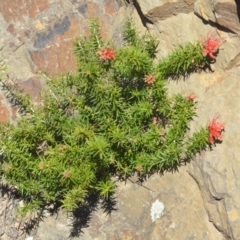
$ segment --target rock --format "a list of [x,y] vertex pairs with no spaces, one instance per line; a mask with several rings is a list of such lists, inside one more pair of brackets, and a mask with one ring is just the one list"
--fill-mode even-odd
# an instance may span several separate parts
[[[142,3],[138,1],[145,16],[152,20],[153,24],[147,23],[148,30],[160,39],[158,58],[164,57],[177,47],[179,44],[183,44],[189,41],[201,41],[210,34],[214,34],[220,38],[224,39],[224,43],[222,44],[216,61],[213,65],[214,73],[209,73],[192,74],[186,81],[170,82],[169,88],[169,93],[172,94],[181,92],[187,95],[193,92],[198,96],[198,121],[194,126],[196,127],[203,124],[207,125],[216,113],[220,113],[221,119],[226,122],[231,121],[226,126],[226,132],[223,143],[219,146],[213,152],[209,151],[197,157],[188,167],[188,171],[199,187],[209,219],[213,224],[223,235],[223,239],[240,239],[239,228],[236,218],[240,214],[236,203],[239,194],[236,174],[238,163],[238,147],[234,145],[239,141],[231,138],[238,128],[239,119],[237,107],[238,92],[239,60],[239,49],[240,43],[237,35],[239,24],[237,13],[237,7],[234,1],[214,1],[214,5],[210,5],[208,1],[197,1],[194,6],[195,11],[200,18],[196,17],[193,12],[185,13],[179,13],[175,16],[164,18],[159,15],[155,18],[149,18],[149,12],[158,10],[157,1],[155,6],[151,5],[154,1],[150,3]],[[218,23],[219,29],[212,29],[212,22]],[[165,2],[160,2],[159,8],[165,5]],[[230,111],[228,106],[232,106]],[[233,160],[234,166],[231,165]]]
[[[132,182],[123,183],[117,182],[116,202],[115,209],[108,216],[106,211],[101,204],[98,204],[97,211],[93,211],[87,228],[78,229],[78,231],[82,230],[84,232],[76,239],[87,240],[97,239],[100,240],[106,239],[117,240],[123,240],[166,239],[166,240],[179,239],[195,239],[199,240],[204,239],[208,240],[216,239],[223,240],[225,239],[209,220],[204,208],[201,195],[195,180],[186,172],[187,168],[183,166],[178,173],[167,173],[163,176],[155,175],[153,176],[141,186],[133,182],[137,179],[132,178]],[[48,218],[41,222],[37,232],[34,236],[34,240],[46,239],[67,239],[71,231],[71,227],[67,225],[67,219],[60,213],[57,220],[54,216]],[[160,202],[164,209],[161,216],[154,221],[151,218],[151,208],[156,202]],[[75,221],[80,221],[78,226],[80,227],[82,222],[84,222],[84,218]],[[52,236],[51,233],[55,233],[55,237]]]
[[226,31],[235,33],[239,33],[240,29],[239,20],[240,15],[239,14],[239,6],[238,1],[228,0],[221,1],[217,0],[215,0],[211,2],[207,0],[197,0],[194,6],[195,13],[206,21],[212,23],[217,23],[221,29]]
[[166,56],[172,51],[182,44],[186,44],[188,42],[194,42],[203,40],[205,36],[207,36],[209,32],[213,31],[211,26],[203,24],[202,20],[196,17],[192,11],[191,13],[187,14],[182,14],[184,13],[179,14],[175,17],[171,17],[164,20],[157,21],[150,30],[153,35],[157,35],[160,40],[158,51],[158,59]]
[[194,10],[195,14],[202,18],[203,19],[208,22],[216,22],[216,18],[213,11],[212,6],[212,2],[208,1],[201,0],[197,0],[194,5]]
[[[72,45],[74,40],[81,35],[86,35],[88,32],[88,26],[90,18],[99,17],[102,28],[101,34],[106,37],[107,30],[112,23],[119,7],[118,1],[105,0],[100,2],[95,0],[90,1],[58,0],[28,1],[30,0],[14,0],[9,3],[3,0],[0,0],[0,60],[4,60],[8,64],[10,74],[10,78],[16,80],[31,96],[33,100],[37,100],[43,83],[43,78],[37,74],[45,71],[50,75],[59,74],[69,71],[73,71],[76,67],[75,57],[72,50]],[[16,109],[7,104],[7,110],[3,105],[0,111],[0,121],[12,121],[12,117],[17,115]]]
[[215,6],[214,9],[217,24],[219,24],[223,29],[237,33],[240,31],[239,20],[238,8],[235,3],[236,2],[231,1],[227,0],[229,1],[223,2],[218,1]]
[[[223,39],[223,43],[220,49],[216,63],[214,64],[215,70],[219,70],[224,69],[228,70],[239,65],[239,61],[240,45],[239,38],[231,33],[237,33],[240,26],[237,10],[237,4],[233,1],[214,1],[213,4],[208,1],[203,0],[193,1],[184,1],[184,4],[188,4],[189,8],[183,7],[182,9],[181,1],[175,1],[170,3],[167,1],[152,1],[148,2],[139,0],[137,2],[139,5],[146,18],[152,21],[152,24],[147,22],[147,27],[152,34],[158,37],[160,41],[158,52],[158,58],[164,57],[181,44],[185,44],[186,42],[203,41],[208,36],[213,35]],[[215,23],[219,24],[219,29],[213,28],[211,23]],[[174,4],[178,4],[180,5],[174,8]],[[200,17],[198,19],[195,14]],[[206,24],[208,22],[211,24]]]
[[[192,123],[192,129],[198,128],[200,123],[207,125],[217,113],[220,115],[219,121],[226,124],[223,142],[211,151],[207,151],[202,153],[198,156],[188,166],[188,172],[198,185],[203,199],[203,203],[209,217],[209,219],[218,230],[223,233],[225,239],[239,239],[240,234],[239,229],[240,227],[236,217],[240,214],[238,205],[239,189],[239,185],[237,173],[239,167],[239,163],[237,155],[237,148],[238,136],[233,134],[237,131],[237,126],[239,121],[238,106],[237,101],[239,93],[239,87],[238,78],[240,71],[236,69],[232,69],[231,71],[218,73],[207,73],[193,74],[187,80],[176,83],[170,82],[170,94],[175,94],[180,92],[186,95],[192,92],[197,95],[198,108],[197,113],[198,117]],[[231,106],[230,110],[227,106]]]
[[[216,227],[224,234],[227,239],[239,239],[240,235],[239,228],[239,224],[236,218],[240,214],[238,203],[239,191],[237,171],[239,167],[238,154],[236,143],[238,142],[238,136],[234,135],[237,130],[237,124],[239,120],[238,114],[236,115],[237,107],[236,100],[239,94],[238,89],[239,86],[238,81],[233,72],[229,72],[223,75],[223,81],[213,88],[211,88],[202,100],[201,106],[202,109],[199,115],[206,111],[213,116],[215,113],[219,113],[221,118],[226,124],[224,136],[224,141],[212,152],[207,152],[197,158],[189,168],[190,173],[197,181],[204,200],[204,204],[210,219]],[[206,103],[211,99],[211,104]],[[230,110],[225,106],[231,106]]]
[[[75,59],[72,50],[72,43],[79,35],[87,35],[89,19],[99,17],[102,28],[101,34],[105,36],[110,25],[111,25],[119,7],[118,2],[116,1],[105,0],[100,2],[96,1],[80,1],[48,0],[33,2],[35,1],[21,0],[21,2],[14,0],[9,4],[2,0],[0,2],[0,32],[3,38],[0,42],[4,48],[2,52],[3,58],[16,53],[15,52],[21,45],[26,52],[28,60],[30,61],[35,71],[49,72],[47,74],[58,74],[75,69]],[[9,44],[5,45],[6,41]]]
[[139,7],[144,15],[145,15],[149,18],[154,22],[159,19],[161,19],[162,20],[172,16],[173,15],[175,16],[180,13],[188,13],[192,11],[193,11],[193,4],[196,0],[176,0],[172,1],[162,0],[151,1],[137,0],[136,3]]
[[158,1],[152,1],[148,2],[148,1],[139,0],[137,1],[143,13],[148,19],[154,23],[159,20],[163,20],[182,13],[188,13],[193,12],[194,5],[192,4],[196,1],[194,0],[188,0],[168,1],[162,1],[164,0]]

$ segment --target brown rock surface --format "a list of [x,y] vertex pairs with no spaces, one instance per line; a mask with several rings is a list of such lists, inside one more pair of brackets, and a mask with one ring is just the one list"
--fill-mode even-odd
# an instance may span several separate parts
[[173,15],[175,16],[181,13],[188,13],[193,12],[193,2],[191,1],[179,1],[181,0],[174,2],[165,1],[167,2],[163,4],[163,5],[155,7],[147,12],[146,17],[153,22],[155,22],[159,20],[163,20],[172,17]]
[[240,17],[239,9],[240,5],[239,1],[231,0],[222,0],[224,1],[216,0],[212,1],[204,0],[197,0],[194,7],[195,11],[196,14],[205,20],[213,23],[217,23],[223,30],[232,32],[237,33],[240,31],[239,21]]
[[[75,236],[75,239],[88,240],[96,239],[101,240],[107,239],[108,240],[143,240],[147,239],[156,240],[161,239],[168,240],[177,239],[214,240],[212,239],[224,240],[224,237],[209,220],[205,210],[201,195],[198,186],[191,176],[187,172],[187,167],[182,167],[179,172],[173,173],[167,173],[163,176],[155,175],[153,176],[141,186],[135,182],[137,179],[133,178],[126,183],[118,182],[118,186],[114,201],[113,209],[108,216],[105,208],[103,208],[103,204],[97,204],[93,201],[90,205],[95,210],[88,212],[87,208],[80,209],[78,213],[78,218],[73,219],[60,212],[58,215],[50,216],[47,214],[40,223],[37,231],[32,231],[30,235],[35,240],[66,240],[70,235]],[[154,222],[151,218],[151,209],[156,199],[164,205],[164,209],[160,218],[156,218]],[[15,239],[25,239],[20,236],[21,232],[21,227],[18,236],[16,229],[6,230],[3,239],[11,239],[10,236],[15,236]],[[10,203],[10,209],[6,211],[6,224],[14,214]],[[7,199],[3,200],[2,205],[6,204]],[[0,215],[1,219],[3,219],[3,215]],[[4,206],[1,211],[4,212]],[[91,217],[89,218],[91,212]]]
[[[87,34],[87,28],[90,18],[99,17],[102,28],[102,35],[106,36],[109,27],[113,22],[119,7],[118,2],[106,0],[100,2],[95,0],[89,1],[51,0],[43,0],[39,1],[31,0],[13,0],[10,2],[0,0],[0,40],[1,60],[3,59],[9,67],[10,77],[22,83],[25,89],[30,90],[27,92],[32,94],[33,99],[38,99],[37,95],[40,91],[43,78],[35,74],[41,72],[46,72],[51,75],[60,74],[64,72],[74,70],[76,64],[72,49],[72,43],[78,36]],[[3,105],[2,110],[2,119],[11,121],[11,117],[16,116],[16,111],[8,106],[6,111]]]
[[238,79],[239,73],[239,69],[232,69],[231,71],[218,73],[193,74],[190,78],[185,81],[179,81],[176,89],[176,83],[171,83],[171,94],[181,92],[186,95],[193,92],[198,96],[198,117],[192,124],[193,129],[204,123],[208,124],[214,116],[219,113],[221,121],[226,124],[223,142],[211,151],[204,152],[188,165],[188,172],[197,183],[199,187],[203,200],[204,206],[208,214],[209,219],[220,232],[222,232],[226,239],[239,239],[240,235],[239,231],[240,227],[238,220],[239,212],[238,200],[239,195],[238,174],[238,170],[239,162],[237,157],[238,153],[238,134],[233,134],[238,132],[239,113],[239,104],[237,103],[239,98],[239,83]]
[[72,51],[72,44],[76,37],[87,33],[87,27],[90,19],[99,16],[100,22],[102,26],[102,36],[106,35],[107,30],[112,23],[119,7],[117,1],[113,1],[105,0],[100,2],[95,0],[90,1],[50,0],[39,1],[29,0],[22,0],[20,1],[14,0],[9,3],[5,1],[0,1],[0,45],[3,49],[2,56],[16,55],[15,51],[22,45],[35,71],[42,71],[51,74],[61,73],[75,69],[75,60]]

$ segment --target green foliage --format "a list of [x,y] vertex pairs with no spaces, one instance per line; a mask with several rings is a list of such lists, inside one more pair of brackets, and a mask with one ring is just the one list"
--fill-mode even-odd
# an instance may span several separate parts
[[164,78],[178,78],[181,76],[185,76],[190,73],[197,70],[204,68],[208,64],[206,56],[203,55],[203,48],[202,43],[198,42],[196,43],[188,43],[184,45],[179,46],[179,48],[174,51],[165,58],[160,61],[157,67],[160,72],[162,73]]
[[134,80],[143,79],[144,77],[148,72],[152,65],[152,61],[151,59],[146,52],[141,50],[140,48],[132,46],[129,46],[118,50],[116,54],[117,55],[117,59],[114,63],[113,69],[115,74],[115,77],[121,81],[126,80],[131,81],[129,80]]
[[19,112],[23,114],[28,114],[32,112],[33,111],[32,106],[30,99],[30,96],[24,93],[24,90],[19,87],[19,85],[8,76],[7,76],[6,72],[7,68],[5,64],[3,63],[1,64],[0,65],[0,76],[2,88],[7,92],[7,98],[16,106],[17,106]]
[[142,51],[144,50],[145,54],[148,54],[150,58],[155,58],[156,56],[156,50],[159,43],[157,39],[153,36],[149,34],[146,34],[140,37],[136,30],[135,26],[132,20],[133,19],[128,18],[124,26],[123,33],[123,39],[125,43],[125,45],[132,46],[136,47]]
[[[153,60],[157,45],[154,39],[150,35],[140,38],[131,22],[127,21],[124,32],[125,45],[113,52],[107,44],[101,39],[97,22],[93,21],[90,26],[91,34],[89,38],[82,38],[77,40],[73,49],[78,59],[78,69],[76,73],[66,74],[48,83],[48,90],[42,95],[42,107],[34,110],[29,114],[19,118],[16,125],[3,125],[0,130],[2,155],[0,165],[0,173],[11,185],[15,186],[26,200],[26,205],[20,210],[23,215],[44,205],[59,201],[67,211],[71,211],[91,193],[98,193],[101,197],[109,198],[114,193],[115,185],[111,178],[116,175],[124,179],[135,173],[142,177],[157,172],[172,171],[208,146],[208,132],[207,128],[202,128],[189,137],[188,126],[195,113],[195,102],[181,95],[177,95],[170,98],[167,93],[166,82],[163,78],[171,74],[184,73],[202,63],[200,46],[190,44],[156,64]],[[100,59],[99,50],[105,53]],[[173,65],[180,61],[180,65]]]

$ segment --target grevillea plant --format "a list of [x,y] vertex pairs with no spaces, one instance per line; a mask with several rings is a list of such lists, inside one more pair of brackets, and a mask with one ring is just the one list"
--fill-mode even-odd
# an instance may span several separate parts
[[105,198],[109,197],[115,190],[115,184],[111,177],[117,176],[121,179],[126,179],[133,174],[137,174],[142,178],[157,172],[173,171],[186,162],[190,161],[194,156],[219,140],[223,129],[223,124],[217,123],[216,118],[207,126],[201,127],[194,132],[189,133],[189,123],[195,115],[196,102],[194,93],[186,97],[180,94],[168,97],[165,77],[171,74],[185,73],[208,63],[206,57],[207,52],[203,50],[204,46],[199,43],[182,46],[169,56],[155,63],[155,54],[158,43],[154,37],[147,35],[143,37],[139,37],[131,21],[127,21],[123,33],[125,44],[121,47],[117,48],[112,44],[107,43],[100,37],[98,23],[94,20],[90,25],[91,34],[89,38],[80,38],[75,42],[74,49],[78,62],[78,70],[74,73],[68,73],[49,82],[46,90],[42,96],[42,105],[36,109],[25,101],[27,113],[17,120],[15,125],[1,125],[0,134],[1,138],[0,145],[2,152],[0,164],[0,173],[10,186],[14,186],[25,199],[25,204],[20,210],[23,215],[48,204],[59,202],[68,211],[73,210],[92,193],[96,193]]
[[198,41],[194,43],[188,43],[184,45],[180,45],[178,49],[169,54],[166,58],[161,59],[158,64],[158,69],[162,74],[164,78],[168,78],[177,79],[182,76],[185,77],[189,74],[196,71],[200,71],[206,68],[210,68],[210,63],[216,59],[216,55],[218,52],[220,46],[223,42],[223,38],[217,38],[212,32],[208,37],[201,41]]

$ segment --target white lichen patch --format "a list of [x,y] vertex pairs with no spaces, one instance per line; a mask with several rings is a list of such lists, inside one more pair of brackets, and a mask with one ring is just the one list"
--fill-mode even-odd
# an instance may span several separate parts
[[157,218],[159,218],[163,215],[164,205],[164,204],[157,199],[156,201],[152,203],[151,212],[151,217],[153,223]]
[[25,239],[26,240],[33,240],[33,238],[34,237],[30,236]]

